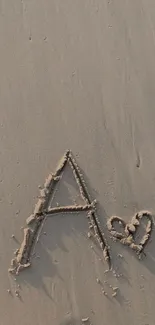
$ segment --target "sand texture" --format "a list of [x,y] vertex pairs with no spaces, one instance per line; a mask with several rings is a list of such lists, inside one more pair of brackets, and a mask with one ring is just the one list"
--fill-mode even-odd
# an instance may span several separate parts
[[155,325],[155,228],[155,62],[155,2],[151,0],[87,0],[83,1],[75,0],[31,0],[0,0],[0,180],[0,325],[83,325]]

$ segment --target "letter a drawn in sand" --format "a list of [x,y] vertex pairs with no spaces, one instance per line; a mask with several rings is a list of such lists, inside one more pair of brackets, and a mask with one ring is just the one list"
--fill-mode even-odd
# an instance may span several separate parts
[[[45,182],[44,188],[40,190],[40,197],[35,207],[33,214],[26,219],[27,226],[24,230],[24,238],[19,249],[17,251],[15,257],[11,262],[11,267],[9,268],[9,272],[17,274],[22,270],[30,266],[31,264],[32,251],[35,245],[38,240],[42,227],[46,219],[47,218],[54,214],[59,213],[77,212],[86,211],[89,225],[98,241],[101,248],[103,252],[103,256],[111,269],[111,263],[109,251],[104,235],[100,228],[96,212],[96,200],[92,201],[89,194],[82,174],[70,150],[67,150],[58,165],[54,174],[50,173]],[[56,186],[60,180],[67,163],[69,164],[72,170],[74,177],[79,189],[81,197],[84,201],[84,205],[76,205],[64,206],[50,207],[50,203],[52,195]]]

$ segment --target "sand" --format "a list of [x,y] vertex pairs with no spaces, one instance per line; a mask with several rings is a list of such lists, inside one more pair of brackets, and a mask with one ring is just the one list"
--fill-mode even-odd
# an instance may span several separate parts
[[[154,301],[155,297],[155,235],[154,228],[140,260],[135,251],[118,241],[113,241],[112,235],[107,228],[107,222],[111,216],[118,216],[128,224],[137,211],[148,210],[154,217],[155,205],[155,174],[154,170],[155,152],[154,148],[155,130],[155,67],[154,63],[155,51],[155,5],[153,1],[109,0],[62,1],[58,0],[6,1],[0,2],[0,154],[0,206],[1,210],[0,227],[0,324],[7,325],[43,325],[81,325],[83,320],[90,325],[130,325],[154,325],[155,315]],[[103,257],[103,253],[95,237],[91,236],[88,224],[87,211],[59,213],[48,217],[42,225],[32,256],[31,266],[25,269],[17,275],[8,272],[11,260],[23,241],[23,234],[27,219],[33,212],[40,193],[38,186],[44,185],[47,176],[55,171],[56,166],[66,149],[71,149],[81,170],[92,200],[97,199],[97,216],[109,249],[112,263],[112,271],[106,272],[107,264]],[[58,185],[51,203],[51,207],[80,205],[84,205],[71,168],[68,167]],[[136,235],[136,244],[140,242],[145,232],[141,224]]]

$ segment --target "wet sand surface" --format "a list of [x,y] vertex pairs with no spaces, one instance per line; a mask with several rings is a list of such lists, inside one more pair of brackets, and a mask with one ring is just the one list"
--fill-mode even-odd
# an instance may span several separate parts
[[[111,216],[116,215],[128,223],[136,212],[148,209],[153,215],[155,210],[155,105],[155,5],[153,1],[109,0],[62,1],[58,0],[33,1],[16,0],[12,2],[1,0],[0,5],[0,179],[0,280],[0,322],[4,325],[14,324],[52,325],[82,325],[82,319],[90,318],[85,324],[102,325],[153,325],[155,317],[154,303],[155,299],[155,233],[153,228],[150,240],[145,247],[141,261],[131,248],[113,241],[107,227],[107,222]],[[26,219],[33,213],[39,192],[38,185],[42,185],[50,172],[54,172],[58,161],[63,155],[66,149],[71,149],[82,172],[92,199],[97,199],[97,215],[111,254],[112,270],[106,273],[107,266],[96,238],[88,236],[89,229],[86,212],[74,213],[61,213],[50,216],[45,220],[33,252],[32,265],[18,275],[7,273],[15,250],[19,248],[23,238],[23,227],[26,227]],[[58,185],[51,204],[52,207],[65,205],[84,204],[71,171],[68,167]],[[135,237],[137,245],[145,233],[141,224]]]

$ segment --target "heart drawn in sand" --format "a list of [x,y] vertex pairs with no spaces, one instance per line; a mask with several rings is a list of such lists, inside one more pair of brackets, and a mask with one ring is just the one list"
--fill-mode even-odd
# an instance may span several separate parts
[[[140,211],[133,216],[130,223],[126,223],[121,217],[115,216],[110,217],[108,221],[107,222],[107,226],[109,231],[113,237],[117,239],[123,244],[128,246],[134,250],[139,256],[143,251],[150,238],[153,227],[153,220],[152,215],[150,212],[146,211]],[[147,225],[146,226],[145,233],[138,244],[135,241],[135,236],[138,229],[142,220],[144,217],[147,221]],[[125,233],[119,232],[117,232],[114,226],[114,223],[119,223],[119,225],[123,226],[124,232]]]

